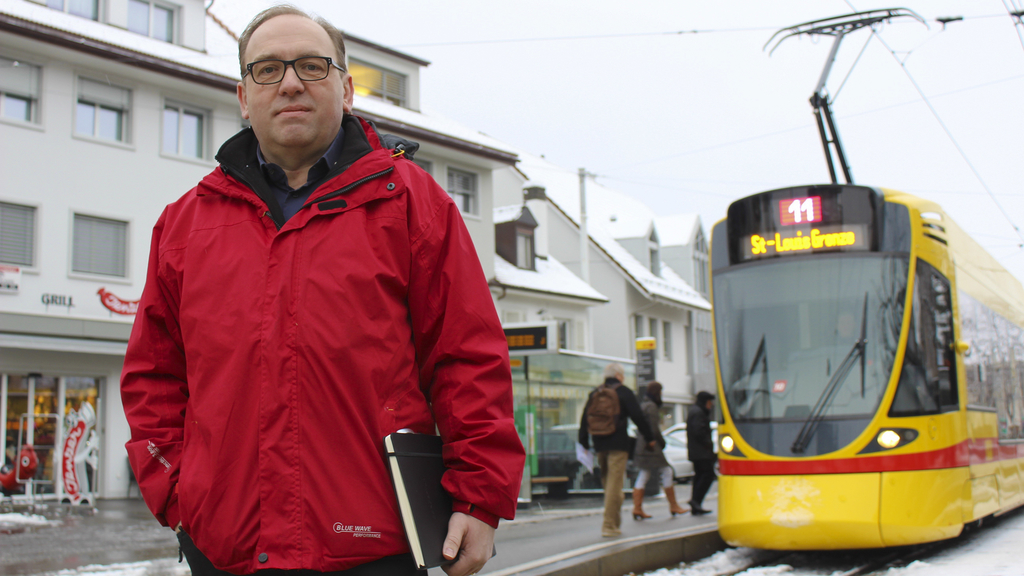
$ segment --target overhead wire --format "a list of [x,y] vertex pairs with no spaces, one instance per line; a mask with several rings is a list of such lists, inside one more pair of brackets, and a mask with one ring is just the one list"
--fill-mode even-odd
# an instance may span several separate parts
[[[940,116],[905,64],[905,59],[901,60],[898,55],[872,26],[871,32],[891,54],[904,72],[945,133],[991,199],[1014,230],[1021,241],[1020,248],[1024,248],[1024,234],[1010,216],[1008,212],[996,197],[975,166]],[[849,0],[844,0],[849,7],[856,12],[857,10]]]
[[1003,3],[1011,17],[1013,21],[1016,32],[1021,42],[1022,48],[1024,48],[1024,33],[1022,33],[1022,28],[1024,28],[1024,22],[1022,22],[1022,12],[1024,12],[1013,0],[1010,0],[1011,4],[1007,4],[1007,0],[1003,0]]

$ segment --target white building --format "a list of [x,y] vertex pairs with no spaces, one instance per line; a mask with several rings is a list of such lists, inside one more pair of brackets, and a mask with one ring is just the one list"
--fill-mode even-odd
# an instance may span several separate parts
[[[32,492],[53,495],[62,493],[60,450],[66,414],[88,404],[95,412],[98,447],[97,488],[100,497],[125,497],[131,477],[123,444],[130,438],[119,395],[120,371],[133,317],[131,303],[139,299],[144,284],[152,227],[164,206],[181,196],[217,165],[213,158],[220,145],[243,126],[236,97],[239,70],[237,46],[229,30],[239,30],[258,9],[248,2],[221,3],[224,19],[205,13],[203,0],[152,1],[127,0],[0,0],[0,414],[6,433],[0,436],[0,451],[11,457],[21,444],[33,444],[41,461]],[[516,153],[500,143],[451,122],[419,112],[419,71],[428,62],[352,37],[347,45],[357,86],[356,111],[385,131],[408,136],[422,145],[416,158],[458,201],[488,277],[494,277],[493,172],[514,165]],[[230,21],[231,9],[240,10],[241,24]]]
[[542,158],[520,151],[518,169],[532,184],[545,187],[547,201],[545,210],[539,207],[530,211],[545,224],[542,243],[548,254],[606,297],[607,304],[590,307],[583,333],[586,352],[609,358],[636,358],[636,338],[656,338],[655,376],[664,386],[666,425],[682,421],[684,406],[693,402],[699,365],[693,358],[700,353],[692,346],[697,342],[695,317],[709,314],[710,303],[675,271],[663,256],[663,246],[653,212],[640,202],[599,184],[588,176],[585,183],[587,224],[586,259],[587,272],[583,272],[580,228],[581,212],[580,178],[578,172],[553,165]]

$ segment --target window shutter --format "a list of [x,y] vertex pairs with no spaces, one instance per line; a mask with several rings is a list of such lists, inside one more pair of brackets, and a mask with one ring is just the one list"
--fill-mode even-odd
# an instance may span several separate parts
[[5,203],[0,203],[0,262],[30,266],[34,264],[33,260],[35,208]]
[[0,57],[0,91],[7,93],[38,99],[39,95],[39,86],[40,68],[36,66],[22,62]]
[[130,91],[126,89],[95,81],[83,78],[79,78],[79,98],[95,104],[104,105],[119,109],[126,110],[129,108],[130,100]]
[[72,269],[76,272],[126,277],[127,223],[118,221],[79,215],[75,215],[74,228],[74,240]]

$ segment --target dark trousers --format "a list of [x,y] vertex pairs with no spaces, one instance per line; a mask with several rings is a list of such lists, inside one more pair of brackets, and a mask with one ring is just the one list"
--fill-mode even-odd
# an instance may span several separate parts
[[[416,570],[414,561],[411,554],[390,556],[345,570],[329,572],[321,572],[310,570],[293,570],[271,569],[258,570],[255,574],[260,576],[423,576],[427,573]],[[181,553],[187,560],[193,576],[234,576],[228,572],[217,569],[210,561],[195,545],[190,536],[181,530],[177,535]]]
[[694,475],[692,483],[692,490],[691,503],[700,507],[706,494],[717,477],[715,473],[715,460],[697,460],[693,461],[694,469]]

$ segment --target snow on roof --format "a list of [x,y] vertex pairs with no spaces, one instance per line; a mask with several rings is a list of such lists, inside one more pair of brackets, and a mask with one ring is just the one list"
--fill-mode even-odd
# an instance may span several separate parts
[[512,288],[602,302],[607,302],[608,298],[578,277],[551,255],[546,260],[539,258],[535,259],[536,271],[517,268],[500,256],[496,255],[495,260],[495,279],[500,285]]
[[[227,54],[220,51],[211,52],[208,45],[206,53],[152,38],[100,22],[77,16],[24,0],[0,0],[0,12],[25,20],[41,24],[62,31],[86,37],[115,46],[174,62],[229,78],[238,79],[237,45]],[[210,31],[215,25],[207,26],[208,38]]]
[[[633,198],[588,179],[586,183],[588,223],[588,234],[595,243],[619,265],[626,275],[648,294],[682,304],[706,310],[710,310],[710,303],[665,264],[661,266],[661,277],[655,275],[623,247],[616,239],[644,237],[652,225],[654,214],[649,208]],[[519,168],[529,180],[545,186],[547,198],[574,223],[579,224],[580,205],[578,172],[559,167],[543,159],[523,151],[517,151],[520,159]]]
[[[199,51],[154,39],[107,24],[76,16],[23,0],[0,0],[0,12],[80,36],[217,75],[230,80],[237,80],[240,76],[237,42],[208,14],[206,21],[206,52]],[[424,130],[508,154],[514,154],[513,150],[505,144],[457,122],[431,113],[413,111],[376,99],[357,96],[355,100],[355,109]],[[217,2],[210,12],[236,33],[240,32],[258,12],[277,3],[266,0],[248,0],[244,2]]]
[[701,225],[699,215],[695,214],[678,214],[670,216],[660,216],[655,218],[655,224],[659,237],[661,246],[680,246],[689,244],[693,239],[696,227]]
[[518,220],[522,214],[523,205],[513,205],[509,206],[494,207],[493,211],[493,220],[494,224],[499,224]]

